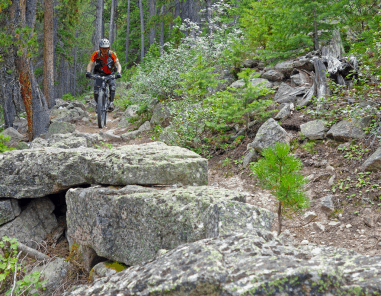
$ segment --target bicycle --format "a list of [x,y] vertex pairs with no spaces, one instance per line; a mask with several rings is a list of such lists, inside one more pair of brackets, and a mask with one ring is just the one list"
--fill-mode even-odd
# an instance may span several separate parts
[[102,128],[107,125],[106,124],[107,118],[107,113],[110,105],[110,101],[109,99],[110,95],[109,93],[109,89],[107,86],[109,81],[113,79],[117,79],[115,75],[101,76],[98,74],[94,74],[90,77],[93,79],[101,79],[102,81],[102,85],[99,90],[98,97],[97,107],[98,127]]

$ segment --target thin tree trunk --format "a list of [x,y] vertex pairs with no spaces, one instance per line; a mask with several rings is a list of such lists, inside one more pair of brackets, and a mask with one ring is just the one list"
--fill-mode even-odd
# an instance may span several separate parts
[[94,41],[94,50],[97,50],[99,47],[99,42],[103,37],[103,13],[104,1],[102,0],[97,0],[96,9],[96,31]]
[[175,9],[174,18],[178,18],[176,17],[180,16],[180,4],[179,0],[175,0]]
[[212,17],[211,13],[212,15],[211,8],[211,0],[206,0],[206,15],[208,26],[208,35],[211,36],[212,32],[212,26],[211,21]]
[[[73,80],[72,95],[75,96],[76,94],[76,87],[77,69],[77,44],[75,44],[74,49],[74,63],[73,76]],[[77,40],[78,36],[78,30],[76,30],[75,37]]]
[[278,236],[280,235],[282,227],[282,204],[283,203],[279,202],[278,209],[278,214],[277,212],[278,216]]
[[24,27],[27,26],[33,30],[34,29],[36,6],[36,0],[13,0],[11,7],[11,23],[13,30],[13,47],[15,67],[18,74],[18,78],[20,85],[20,93],[24,103],[28,121],[28,135],[30,141],[48,130],[50,119],[46,100],[35,78],[33,68],[31,61],[27,56],[27,49],[20,48],[16,45],[18,40],[23,38],[22,34],[16,34],[15,31],[18,26]]
[[130,17],[130,0],[128,0],[127,9],[127,22],[126,39],[126,45],[125,60],[126,68],[127,66],[128,61],[129,47],[129,35]]
[[141,29],[141,62],[143,62],[144,58],[144,20],[143,9],[142,0],[139,0],[139,9],[140,13]]
[[314,18],[314,49],[317,50],[319,49],[318,31],[317,28],[317,19],[316,10],[315,8],[313,12]]
[[155,14],[155,7],[156,5],[155,0],[149,0],[149,17],[151,24],[149,39],[150,45],[152,45],[155,41],[156,30],[155,29],[155,25],[152,24],[152,19]]
[[163,54],[164,38],[164,5],[162,5],[161,8],[161,22],[160,39],[160,44],[161,54]]
[[111,5],[110,23],[109,30],[109,37],[110,45],[112,45],[113,41],[113,33],[115,17],[115,0],[112,0]]
[[54,88],[54,55],[53,32],[53,0],[44,0],[44,19],[43,50],[43,91],[49,108],[51,108],[55,105]]

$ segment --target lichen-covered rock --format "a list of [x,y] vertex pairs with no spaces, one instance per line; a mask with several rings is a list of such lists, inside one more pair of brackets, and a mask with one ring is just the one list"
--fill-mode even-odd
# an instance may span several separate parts
[[154,107],[152,111],[152,116],[150,122],[152,125],[160,124],[170,117],[171,116],[171,112],[168,106],[164,105],[163,103],[159,102]]
[[328,130],[327,136],[340,141],[347,141],[353,139],[360,139],[364,138],[366,134],[363,129],[369,126],[371,119],[370,115],[362,118],[356,119],[350,119],[341,121],[333,125],[329,131]]
[[99,134],[94,134],[84,133],[74,132],[76,133],[53,134],[46,139],[37,138],[31,143],[30,148],[54,147],[59,148],[65,149],[83,147],[94,147],[94,145],[99,145],[102,138]]
[[48,138],[52,135],[55,134],[60,134],[71,133],[75,131],[75,125],[68,122],[59,122],[57,121],[50,124],[49,129],[45,137]]
[[291,109],[290,107],[292,103],[291,104],[287,103],[286,104],[281,109],[275,117],[275,119],[280,120],[286,117],[291,114]]
[[[260,89],[265,88],[270,88],[274,85],[268,80],[263,78],[252,78],[254,79],[250,79],[251,85],[254,87],[258,86]],[[238,80],[233,83],[232,83],[230,87],[239,88],[244,86],[245,84],[243,80],[241,79],[242,80]]]
[[266,80],[273,81],[282,81],[284,78],[284,74],[281,72],[274,70],[269,70],[265,72],[261,75],[261,78],[268,79]]
[[98,256],[118,261],[131,266],[155,258],[158,249],[165,249],[170,250],[182,244],[210,237],[217,237],[224,234],[236,231],[250,231],[257,228],[271,229],[273,213],[245,203],[247,198],[246,194],[204,186],[160,190],[131,185],[119,190],[107,188],[70,189],[66,194],[68,237],[79,244],[94,249]]
[[130,121],[129,120],[134,117],[138,117],[137,113],[136,113],[139,109],[139,105],[129,105],[126,110],[121,117],[121,118],[118,124],[118,127],[125,127],[129,125],[130,123]]
[[265,122],[259,129],[253,142],[247,145],[249,147],[253,147],[256,151],[261,152],[263,149],[274,146],[276,142],[281,142],[281,143],[290,141],[290,137],[288,134],[274,119],[271,118]]
[[380,147],[363,163],[362,168],[363,169],[366,171],[381,171],[381,147]]
[[115,261],[114,262],[110,261],[106,261],[108,262],[101,262],[97,264],[91,269],[89,277],[91,281],[104,277],[108,277],[113,275],[127,268],[126,266],[122,264]]
[[235,233],[212,239],[206,239],[193,243],[182,245],[152,261],[126,269],[110,277],[99,279],[89,286],[79,286],[64,294],[64,296],[81,296],[134,295],[138,296],[149,295],[172,295],[212,296],[219,295],[229,296],[270,295],[377,295],[381,294],[381,256],[370,256],[360,255],[348,250],[334,247],[306,246],[298,248],[284,245],[269,232],[262,230],[255,230],[251,233]]
[[0,237],[6,236],[17,238],[20,242],[32,247],[36,247],[36,243],[38,244],[45,239],[47,234],[51,232],[57,225],[57,221],[53,212],[55,207],[49,198],[41,198],[30,201],[26,209],[22,211],[20,215],[10,222],[5,224],[0,227]]
[[300,124],[301,132],[306,138],[311,139],[324,139],[326,134],[328,130],[327,122],[322,120],[313,120],[301,125]]
[[54,293],[62,284],[67,274],[72,263],[69,262],[63,258],[58,258],[44,265],[35,268],[34,271],[41,271],[40,281],[42,285],[39,291],[33,288],[30,292],[31,295],[34,295],[34,293],[38,293],[35,295],[44,296],[49,296],[54,295]]
[[0,154],[0,197],[17,198],[34,198],[41,197],[83,184],[103,184],[120,186],[132,184],[149,185],[164,185],[177,184],[190,185],[194,184],[201,185],[206,185],[208,181],[207,168],[207,160],[195,153],[184,148],[168,146],[160,142],[156,142],[138,145],[128,145],[105,150],[86,148],[63,149],[50,147],[43,149],[30,149],[10,151]]
[[50,114],[51,118],[51,122],[75,122],[88,117],[88,113],[85,111],[85,107],[84,105],[79,103],[75,103],[75,104],[71,103],[66,107],[65,108],[61,107],[54,109],[52,109]]
[[21,210],[19,206],[18,201],[13,199],[7,199],[3,200],[0,200],[0,225],[4,224],[14,219],[20,214]]

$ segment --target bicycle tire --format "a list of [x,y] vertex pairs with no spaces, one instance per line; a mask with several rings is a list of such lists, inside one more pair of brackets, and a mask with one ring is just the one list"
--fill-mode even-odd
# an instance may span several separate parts
[[97,108],[98,126],[99,128],[103,128],[105,124],[105,117],[106,112],[105,107],[105,95],[103,90],[101,90],[99,91]]

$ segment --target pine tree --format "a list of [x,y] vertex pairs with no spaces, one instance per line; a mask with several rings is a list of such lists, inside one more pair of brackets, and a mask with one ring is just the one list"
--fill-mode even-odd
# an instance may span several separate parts
[[299,171],[303,164],[296,158],[290,155],[289,156],[290,146],[286,143],[276,143],[275,146],[264,149],[261,153],[263,157],[251,167],[252,171],[258,178],[260,183],[263,188],[269,190],[278,201],[278,237],[282,229],[282,219],[284,215],[293,214],[300,214],[304,208],[309,207],[309,201],[304,192],[304,186],[307,180],[304,177]]

